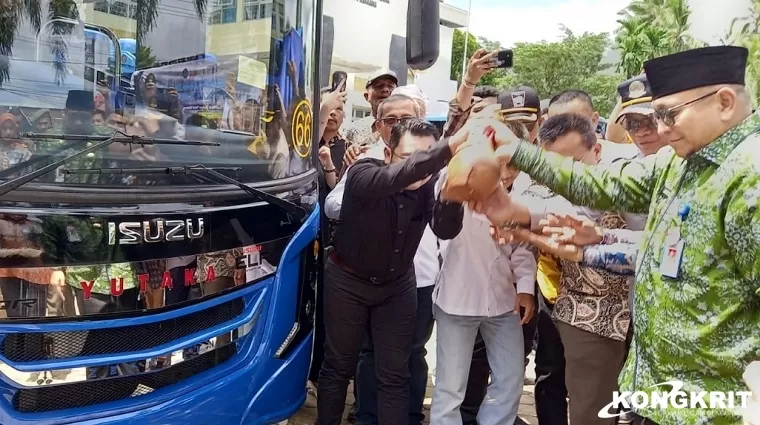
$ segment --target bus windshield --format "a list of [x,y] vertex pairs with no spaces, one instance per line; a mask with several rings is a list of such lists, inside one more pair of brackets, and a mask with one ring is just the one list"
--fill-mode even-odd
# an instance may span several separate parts
[[[44,184],[129,187],[151,185],[202,184],[195,176],[166,173],[169,168],[196,165],[220,169],[228,176],[252,184],[300,175],[312,170],[312,78],[315,12],[313,3],[296,0],[248,0],[241,2],[226,0],[189,0],[170,4],[146,0],[68,0],[45,2],[36,0],[10,3],[13,15],[22,19],[2,19],[12,38],[0,40],[5,55],[0,55],[0,181],[21,177],[112,136],[201,141],[203,145],[114,143],[73,159],[31,181]],[[104,168],[121,172],[98,173]]]

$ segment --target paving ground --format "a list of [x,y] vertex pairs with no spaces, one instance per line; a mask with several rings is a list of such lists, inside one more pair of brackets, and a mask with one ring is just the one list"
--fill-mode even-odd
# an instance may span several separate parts
[[[519,417],[527,424],[534,425],[538,424],[534,408],[533,385],[527,385],[523,387],[523,392],[518,413]],[[427,393],[424,405],[424,412],[427,418],[424,423],[429,425],[429,411],[435,377],[435,331],[427,346],[428,354],[427,359],[431,371],[428,383]],[[314,425],[316,414],[316,409],[305,406],[289,420],[288,425]],[[526,370],[526,377],[531,380],[535,380],[534,371],[533,355],[529,356],[531,361]],[[353,402],[353,393],[349,387],[347,400],[346,413]],[[344,421],[344,425],[349,423]]]

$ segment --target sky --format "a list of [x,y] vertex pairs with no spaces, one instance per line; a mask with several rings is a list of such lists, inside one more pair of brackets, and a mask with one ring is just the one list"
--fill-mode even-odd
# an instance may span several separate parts
[[[612,33],[616,27],[617,12],[629,5],[630,0],[472,0],[472,13],[469,30],[475,35],[498,41],[505,47],[511,47],[516,42],[556,41],[561,35],[559,27],[562,23],[575,33],[592,32],[605,32]],[[470,0],[443,0],[451,5],[467,10]]]

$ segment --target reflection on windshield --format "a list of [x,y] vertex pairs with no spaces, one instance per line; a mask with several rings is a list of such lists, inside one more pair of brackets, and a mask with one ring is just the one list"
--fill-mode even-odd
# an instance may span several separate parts
[[145,2],[141,0],[59,1],[10,2],[13,13],[0,14],[1,25],[17,29],[12,39],[0,34],[0,45],[8,55],[0,58],[0,179],[19,177],[86,147],[86,143],[64,140],[63,135],[89,135],[110,136],[116,131],[129,135],[215,142],[221,146],[132,146],[118,142],[38,178],[36,182],[117,186],[138,185],[199,184],[194,176],[65,173],[66,169],[165,167],[200,163],[207,167],[240,167],[238,174],[229,176],[249,182],[278,179],[299,174],[312,168],[310,131],[311,121],[310,59],[313,13],[309,4],[301,6],[297,0],[245,1],[241,0]]

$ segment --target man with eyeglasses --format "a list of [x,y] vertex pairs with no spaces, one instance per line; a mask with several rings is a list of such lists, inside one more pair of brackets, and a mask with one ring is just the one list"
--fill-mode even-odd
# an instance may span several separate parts
[[367,82],[364,97],[371,107],[371,115],[353,122],[348,125],[344,132],[346,140],[350,145],[367,146],[374,146],[379,140],[379,130],[377,127],[377,120],[379,105],[386,99],[390,97],[392,92],[398,85],[398,79],[394,71],[388,70],[381,70],[370,77]]
[[[539,96],[533,88],[526,86],[520,86],[513,89],[503,91],[496,96],[495,100],[501,107],[499,114],[503,119],[524,125],[528,132],[527,136],[529,140],[536,141],[538,134],[541,108]],[[479,331],[476,337],[465,396],[461,404],[460,409],[464,425],[476,425],[481,405],[486,396],[490,375],[490,367],[485,344]],[[528,357],[533,349],[537,322],[535,315],[530,321],[522,326],[526,368],[529,361]],[[476,114],[489,105],[476,95],[484,91],[480,88],[476,88],[473,92],[473,100],[477,100],[470,109]],[[515,181],[516,190],[524,190],[527,183],[524,174],[520,174]],[[521,423],[519,417],[516,423]]]
[[[760,215],[760,150],[760,114],[752,113],[750,97],[744,86],[748,50],[734,46],[717,46],[695,49],[650,60],[643,65],[651,87],[653,108],[659,131],[670,146],[653,155],[602,166],[587,166],[541,150],[518,140],[496,120],[492,120],[500,160],[516,166],[575,203],[600,208],[615,208],[636,213],[649,212],[642,248],[638,255],[633,311],[634,335],[631,350],[619,379],[621,391],[651,393],[669,390],[658,385],[665,382],[680,382],[685,392],[726,392],[743,390],[742,372],[759,355],[760,326],[759,287]],[[649,404],[635,409],[637,425],[668,424],[741,423],[741,416],[732,409],[685,409],[669,404],[664,407]],[[510,200],[496,193],[475,208],[486,214],[499,229],[506,230],[527,222],[524,211],[519,211]],[[738,406],[741,400],[730,400]]]
[[[345,186],[344,203],[336,232],[334,248],[325,267],[325,357],[320,375],[320,393],[318,399],[318,415],[320,425],[337,425],[341,422],[348,381],[354,371],[364,335],[368,328],[376,356],[377,388],[377,420],[380,425],[401,425],[410,421],[409,360],[414,339],[418,300],[414,262],[419,245],[429,224],[436,236],[451,240],[461,229],[462,211],[457,205],[436,202],[433,191],[437,175],[464,141],[459,134],[436,142],[439,135],[434,125],[416,118],[404,120],[394,127],[383,152],[383,159],[369,157],[359,160],[348,169]],[[381,106],[379,115],[384,115],[387,99]]]
[[616,121],[624,127],[629,138],[639,150],[639,156],[644,157],[654,154],[667,145],[667,139],[658,133],[656,120],[654,118],[654,110],[652,106],[652,97],[650,85],[644,73],[621,83],[618,87],[618,92],[622,100],[621,109]]
[[[606,404],[612,402],[612,392],[617,389],[616,379],[625,358],[625,340],[628,323],[627,304],[628,278],[591,265],[558,259],[557,294],[549,304],[545,294],[540,302],[543,316],[539,318],[539,342],[536,357],[538,379],[536,397],[541,400],[539,408],[559,407],[565,388],[570,399],[569,416],[570,424],[581,423],[588,425],[612,425],[616,420],[598,418],[597,413]],[[544,149],[589,165],[602,163],[602,147],[596,136],[595,127],[584,115],[563,113],[550,117],[540,128],[538,137],[540,146]],[[528,191],[529,197],[521,198],[521,202],[530,206],[535,221],[549,213],[563,212],[587,218],[603,228],[612,229],[625,227],[626,221],[620,214],[572,205],[566,200],[538,184],[533,184]],[[564,412],[542,412],[549,423],[563,423]]]
[[[424,418],[422,412],[428,376],[428,366],[425,359],[425,345],[431,336],[433,324],[432,311],[432,289],[439,271],[437,238],[427,225],[414,258],[418,300],[418,305],[409,368],[411,376],[410,385],[409,425],[420,424]],[[362,150],[355,152],[356,156],[345,162],[348,167],[361,158],[384,159],[386,146],[390,143],[393,128],[414,119],[423,117],[419,104],[419,99],[400,94],[393,94],[381,103],[378,109],[377,129],[382,141],[371,148],[365,146]],[[354,386],[355,403],[352,408],[355,422],[359,425],[374,425],[378,422],[377,405],[377,380],[375,374],[375,359],[371,335],[367,332],[363,340]],[[339,220],[344,197],[347,174],[345,173],[325,200],[325,211],[327,217],[333,220]]]

